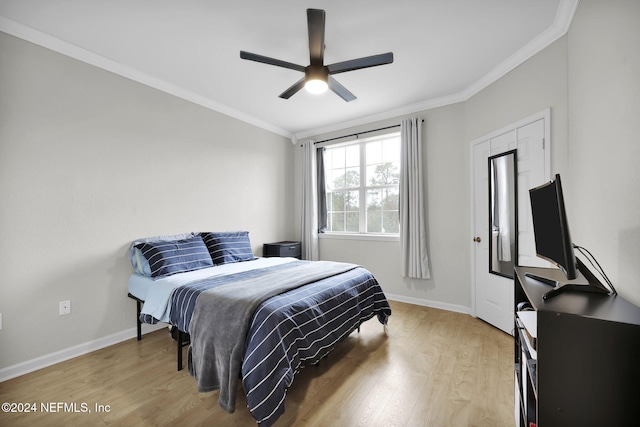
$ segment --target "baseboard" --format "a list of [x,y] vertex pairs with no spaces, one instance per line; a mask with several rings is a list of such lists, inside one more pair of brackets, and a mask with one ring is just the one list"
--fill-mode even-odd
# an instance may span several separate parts
[[[0,382],[5,381],[55,364],[95,351],[138,336],[136,328],[131,328],[114,334],[68,348],[7,367],[0,369]],[[144,325],[144,334],[168,327],[166,324],[161,323],[156,325]]]
[[407,303],[422,306],[440,309],[455,312],[466,314],[471,314],[471,308],[463,306],[452,304],[445,303],[437,301],[427,300],[399,295],[384,293],[389,300]]

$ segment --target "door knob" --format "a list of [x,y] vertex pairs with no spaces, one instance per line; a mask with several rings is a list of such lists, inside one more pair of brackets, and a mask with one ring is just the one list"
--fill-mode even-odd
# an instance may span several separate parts
[[475,242],[479,243],[481,242],[481,238],[479,236],[477,237],[476,237],[472,240]]

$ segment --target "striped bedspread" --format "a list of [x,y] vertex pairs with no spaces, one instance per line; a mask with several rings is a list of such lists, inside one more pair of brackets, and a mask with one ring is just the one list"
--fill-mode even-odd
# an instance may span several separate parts
[[260,426],[271,426],[285,411],[286,390],[291,386],[295,373],[305,366],[316,363],[329,353],[339,341],[345,338],[363,322],[377,316],[381,323],[386,324],[391,309],[382,290],[373,275],[364,268],[359,267],[340,275],[322,280],[269,299],[258,308],[249,329],[242,369],[242,380],[249,410]]
[[[249,324],[241,366],[241,376],[250,412],[261,426],[271,426],[284,411],[286,391],[291,385],[296,372],[303,367],[317,362],[332,350],[339,341],[347,336],[363,322],[375,316],[385,324],[391,311],[383,291],[371,273],[362,267],[355,266],[346,272],[316,281],[269,298],[259,304]],[[198,296],[209,289],[238,281],[245,281],[281,270],[283,275],[292,268],[285,266],[264,268],[196,282],[176,288],[172,296],[171,322],[181,330],[188,331]],[[308,261],[297,261],[294,263],[304,263]]]

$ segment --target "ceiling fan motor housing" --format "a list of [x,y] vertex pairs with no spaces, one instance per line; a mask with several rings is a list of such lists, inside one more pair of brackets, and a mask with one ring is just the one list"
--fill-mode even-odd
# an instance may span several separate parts
[[328,68],[326,66],[310,65],[305,68],[305,76],[306,80],[320,80],[326,83],[328,82],[329,72]]
[[324,64],[325,14],[325,10],[315,9],[307,9],[310,61],[310,65],[304,67],[300,65],[272,58],[243,51],[240,52],[240,58],[277,66],[298,71],[303,71],[306,75],[279,96],[284,99],[288,99],[304,87],[311,93],[320,93],[329,88],[344,100],[350,102],[357,98],[330,75],[393,63],[393,53],[389,52],[384,54],[376,55],[344,61],[326,66]]

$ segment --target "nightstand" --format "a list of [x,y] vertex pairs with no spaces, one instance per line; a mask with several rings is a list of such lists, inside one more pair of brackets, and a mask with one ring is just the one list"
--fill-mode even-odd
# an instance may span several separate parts
[[263,257],[293,257],[301,259],[301,242],[297,241],[279,241],[281,242],[267,243],[263,244]]

